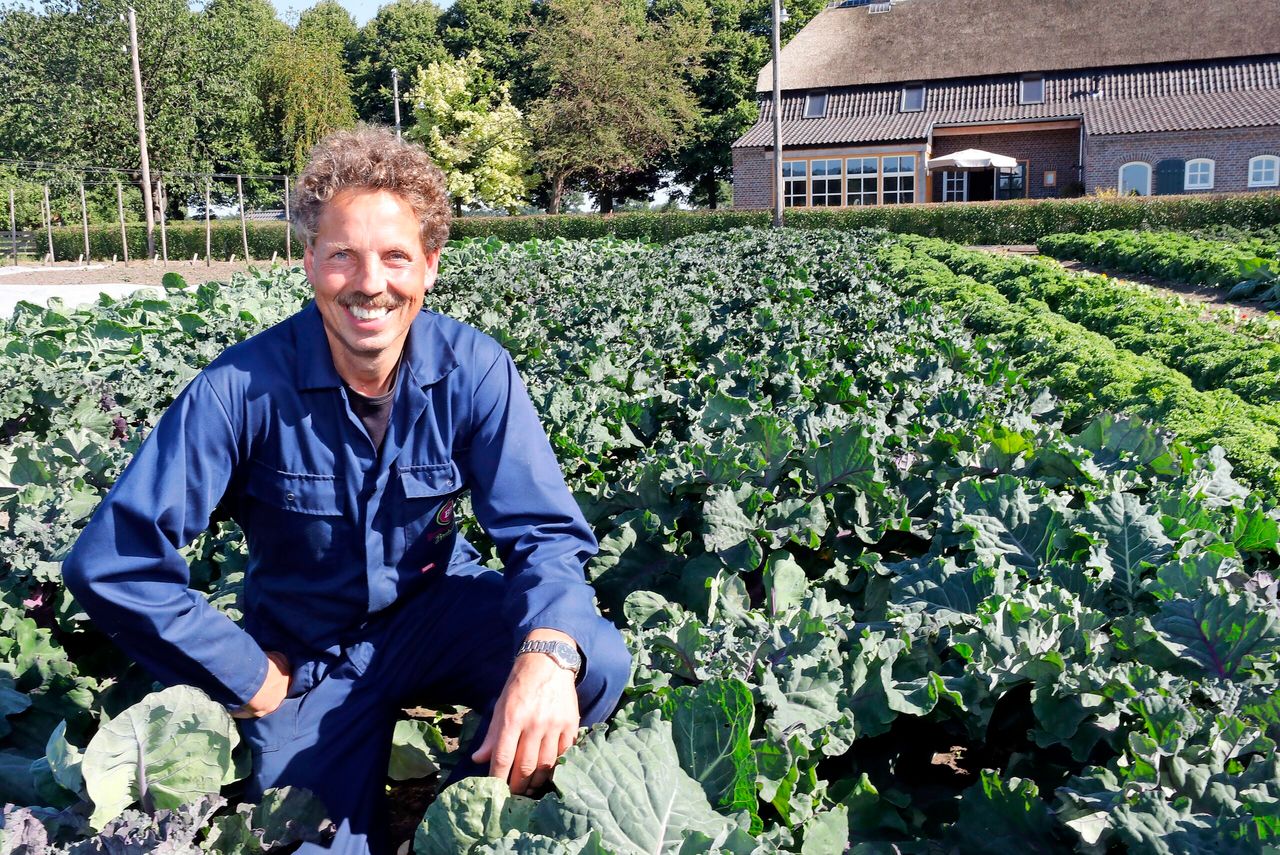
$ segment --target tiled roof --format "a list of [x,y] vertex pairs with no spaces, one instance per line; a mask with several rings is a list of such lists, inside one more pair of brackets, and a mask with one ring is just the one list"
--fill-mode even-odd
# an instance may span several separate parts
[[[824,9],[784,46],[780,61],[782,89],[786,90],[1079,69],[1098,67],[1260,56],[1276,53],[1280,40],[1280,4],[1273,0],[951,0],[899,0],[886,13],[872,14],[866,6]],[[772,67],[767,63],[758,76],[757,91],[768,91],[772,85]]]
[[[1069,72],[1045,76],[1045,104],[1019,105],[1019,77],[1010,75],[928,83],[925,112],[899,113],[902,85],[886,84],[829,90],[826,118],[803,119],[804,93],[783,93],[783,142],[788,145],[858,144],[882,141],[924,140],[931,125],[1026,121],[1083,117],[1090,135],[1280,125],[1280,57],[1205,63],[1100,69],[1091,73]],[[772,102],[767,98],[762,101],[760,119],[733,147],[771,146],[772,142]]]

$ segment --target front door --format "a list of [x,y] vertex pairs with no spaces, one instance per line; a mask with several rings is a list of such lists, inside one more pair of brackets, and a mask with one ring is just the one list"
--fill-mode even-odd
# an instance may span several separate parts
[[993,176],[991,170],[983,170],[970,173],[968,189],[968,201],[989,201],[995,198],[994,192],[995,188]]

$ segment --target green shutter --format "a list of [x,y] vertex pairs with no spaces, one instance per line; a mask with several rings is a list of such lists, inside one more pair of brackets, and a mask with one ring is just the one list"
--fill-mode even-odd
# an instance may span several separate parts
[[1156,169],[1154,194],[1159,195],[1176,195],[1184,192],[1185,163],[1184,159],[1166,159],[1157,163]]

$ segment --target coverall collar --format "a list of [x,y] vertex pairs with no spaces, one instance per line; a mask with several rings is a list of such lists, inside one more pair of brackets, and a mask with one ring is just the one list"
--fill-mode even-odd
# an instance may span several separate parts
[[[305,390],[342,387],[343,382],[334,365],[322,317],[313,299],[298,315],[296,327],[298,361],[296,367],[296,380],[299,390]],[[406,338],[401,368],[407,367],[413,380],[422,388],[435,383],[457,368],[459,363],[451,347],[436,329],[437,313],[424,309],[415,319]]]

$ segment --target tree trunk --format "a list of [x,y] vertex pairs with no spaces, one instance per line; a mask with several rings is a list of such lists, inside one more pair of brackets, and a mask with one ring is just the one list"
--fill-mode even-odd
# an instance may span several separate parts
[[564,182],[564,175],[558,172],[553,175],[551,192],[548,210],[548,214],[559,214],[563,192]]
[[460,218],[462,215],[462,202],[459,196],[453,199],[453,213],[455,218]]
[[604,215],[613,213],[614,200],[611,186],[607,184],[602,184],[597,191],[597,197],[600,213]]
[[718,209],[718,181],[713,172],[706,177],[709,206],[712,211]]

